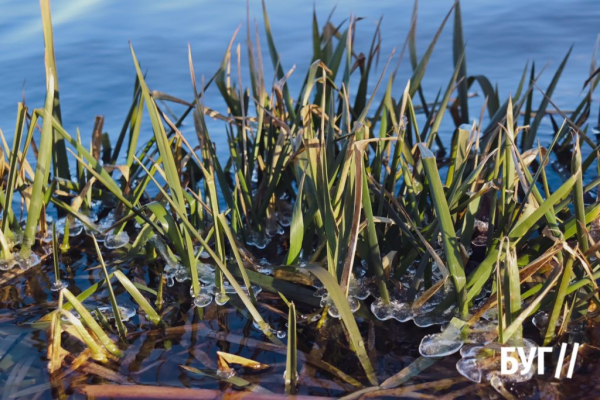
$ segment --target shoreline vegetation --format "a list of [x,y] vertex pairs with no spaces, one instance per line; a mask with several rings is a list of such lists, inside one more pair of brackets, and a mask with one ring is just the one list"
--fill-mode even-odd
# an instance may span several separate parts
[[[592,119],[592,96],[600,79],[594,53],[580,103],[567,113],[556,107],[551,98],[570,55],[570,49],[554,71],[538,70],[528,61],[513,96],[502,99],[487,77],[468,75],[459,1],[451,7],[427,49],[416,49],[417,1],[408,37],[395,54],[380,54],[381,32],[377,25],[369,50],[353,48],[357,18],[350,17],[337,26],[330,17],[323,23],[314,14],[312,39],[313,57],[305,77],[299,77],[281,61],[263,2],[266,43],[260,43],[258,29],[248,21],[245,39],[237,29],[214,76],[197,80],[189,48],[190,102],[150,89],[131,43],[131,53],[136,75],[132,104],[116,142],[102,131],[103,118],[98,116],[89,147],[83,146],[80,132],[66,132],[60,107],[59,72],[56,67],[49,0],[41,0],[47,91],[44,107],[33,109],[19,102],[12,146],[3,138],[0,166],[0,280],[5,299],[38,289],[26,318],[16,310],[3,313],[0,331],[17,322],[44,333],[45,370],[36,379],[29,358],[3,357],[17,343],[12,334],[0,340],[0,368],[7,395],[66,398],[75,392],[97,397],[217,397],[221,391],[245,391],[260,399],[288,393],[304,397],[467,396],[542,396],[550,387],[562,394],[564,381],[549,373],[500,374],[501,346],[523,346],[527,355],[537,346],[554,346],[546,364],[556,366],[561,343],[581,343],[574,373],[583,373],[599,359],[593,330],[598,320],[600,264],[599,148]],[[157,348],[168,353],[187,333],[190,359],[178,365],[185,387],[149,386],[130,375],[132,359],[141,362]],[[434,99],[426,99],[421,85],[442,31],[452,29],[454,72]],[[223,121],[229,157],[219,158],[205,118]],[[402,363],[392,356],[408,330],[418,338]],[[410,62],[413,73],[401,92],[393,89],[400,62]],[[204,91],[216,85],[227,107],[219,111],[204,102]],[[469,109],[469,96],[475,90],[485,99],[481,109]],[[564,181],[549,183],[548,168],[564,170]],[[549,144],[538,139],[548,119],[553,130]],[[195,126],[196,137],[179,132],[184,121]],[[295,98],[288,85],[293,78],[304,82]],[[536,84],[542,74],[554,73],[547,89]],[[443,375],[426,374],[439,363],[450,366]],[[143,143],[142,122],[151,124],[153,135]],[[454,129],[449,144],[441,140],[439,129]],[[169,111],[168,102],[187,109],[179,116]],[[275,74],[272,84],[264,72],[270,62]],[[242,77],[242,58],[248,62],[249,76]],[[584,181],[585,172],[594,171],[594,180]],[[219,348],[202,346],[203,339]],[[26,161],[33,152],[36,164]]]

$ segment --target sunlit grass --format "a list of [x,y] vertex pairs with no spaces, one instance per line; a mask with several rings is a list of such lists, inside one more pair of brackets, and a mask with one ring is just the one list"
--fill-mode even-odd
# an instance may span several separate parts
[[[591,75],[588,93],[570,116],[556,109],[552,142],[546,149],[540,139],[552,96],[569,57],[569,49],[537,106],[532,100],[540,74],[527,64],[514,95],[502,100],[485,75],[469,76],[459,3],[452,6],[420,60],[416,48],[416,7],[406,44],[413,72],[410,80],[402,82],[392,62],[399,54],[380,54],[381,32],[377,26],[367,55],[354,48],[355,18],[334,28],[330,21],[320,28],[315,14],[312,36],[314,53],[305,77],[298,78],[279,57],[265,6],[264,15],[268,52],[277,78],[270,87],[258,37],[248,24],[246,44],[250,84],[243,87],[241,46],[235,47],[237,30],[213,79],[197,82],[190,50],[191,102],[149,89],[131,44],[136,80],[133,102],[107,162],[98,156],[106,144],[94,139],[89,150],[62,126],[48,1],[41,0],[46,57],[47,93],[44,108],[31,110],[19,103],[13,145],[2,158],[0,197],[3,206],[0,240],[4,286],[30,268],[46,268],[31,260],[51,250],[59,307],[37,322],[48,327],[49,371],[78,367],[88,357],[104,365],[120,360],[132,334],[170,328],[163,298],[178,290],[180,306],[201,321],[208,304],[233,305],[256,324],[268,342],[260,345],[286,354],[285,393],[295,393],[300,362],[307,362],[361,391],[345,394],[401,394],[399,387],[471,339],[484,315],[498,325],[488,332],[493,344],[523,343],[523,326],[538,312],[549,314],[540,336],[546,345],[569,341],[569,324],[591,321],[599,304],[596,281],[600,275],[597,223],[600,211],[596,187],[600,180],[584,181],[586,171],[600,171],[598,145],[589,135],[589,111],[600,74]],[[441,341],[458,344],[454,350],[422,351],[423,356],[392,376],[383,376],[369,351],[363,327],[379,328],[412,321],[420,327],[442,325]],[[454,73],[432,103],[422,89],[428,62],[451,15],[454,19],[453,39]],[[81,292],[61,286],[59,257],[85,249],[98,262],[103,277]],[[323,359],[324,349],[304,354],[298,349],[310,347],[307,332],[322,334],[329,321],[342,324],[346,336],[338,338],[354,352],[354,365],[337,365]],[[241,389],[264,393],[264,388],[204,364],[203,368],[181,365],[187,373],[213,378]],[[287,337],[270,326],[259,290],[281,294],[278,311],[288,319]],[[143,314],[139,325],[125,327],[117,300],[124,290]],[[550,186],[548,174],[557,152],[569,153],[571,176]],[[60,247],[55,229],[50,247],[45,226],[51,203],[66,215]],[[86,345],[76,365],[60,337],[64,331]],[[100,294],[111,304],[115,323],[89,312]],[[215,85],[228,108],[218,111],[205,102],[204,91]],[[476,82],[485,99],[482,110],[469,109],[469,93]],[[129,263],[147,266],[146,282],[129,279]],[[103,215],[111,213],[114,218],[108,226],[89,218],[97,201]],[[174,123],[163,102],[185,105],[187,109]],[[38,145],[34,175],[25,158],[33,142]],[[25,201],[23,222],[11,204],[16,193]],[[150,118],[152,136],[141,145],[144,113]],[[206,116],[223,121],[224,131],[209,132]],[[187,137],[179,130],[184,120],[195,126],[196,137]],[[116,246],[105,241],[123,232],[132,238]],[[288,80],[304,79],[297,97],[293,97]],[[217,158],[215,144],[228,146],[228,159]],[[69,240],[74,229],[85,230],[90,239]],[[75,180],[70,177],[67,149],[77,169]],[[451,143],[443,143],[439,130],[453,131]],[[388,61],[377,76],[375,66],[380,55]],[[149,261],[159,264],[158,279],[153,279]],[[42,120],[39,139],[33,137]],[[406,89],[396,92],[394,82]]]

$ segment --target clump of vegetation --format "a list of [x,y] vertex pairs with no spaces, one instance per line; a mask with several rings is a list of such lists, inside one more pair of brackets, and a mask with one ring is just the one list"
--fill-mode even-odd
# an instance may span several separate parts
[[[503,101],[485,76],[468,76],[459,2],[451,8],[420,60],[416,48],[416,6],[412,27],[399,55],[391,54],[379,76],[374,76],[382,38],[378,27],[366,54],[354,49],[356,18],[336,26],[329,18],[321,28],[315,14],[313,26],[313,58],[298,95],[293,97],[288,80],[298,79],[279,57],[265,7],[264,18],[268,50],[275,73],[274,85],[268,83],[258,33],[247,27],[248,86],[242,85],[241,46],[234,48],[236,32],[216,73],[207,82],[197,81],[190,48],[191,102],[149,89],[132,46],[131,51],[137,78],[129,114],[114,145],[102,131],[102,118],[98,118],[89,149],[79,136],[63,129],[48,0],[41,0],[46,59],[47,97],[43,108],[32,110],[20,103],[12,148],[6,145],[0,161],[2,220],[0,233],[2,288],[39,286],[39,271],[54,271],[51,300],[42,296],[32,326],[46,331],[50,385],[35,388],[62,398],[72,389],[94,396],[158,395],[164,388],[174,397],[212,393],[215,388],[246,390],[261,394],[273,392],[359,396],[395,396],[444,391],[449,395],[488,395],[494,389],[507,398],[519,391],[538,392],[551,377],[500,375],[499,356],[502,345],[533,346],[581,342],[580,356],[594,353],[584,329],[597,321],[599,264],[597,258],[600,205],[595,194],[600,178],[584,182],[584,173],[600,169],[598,146],[588,132],[592,95],[600,78],[593,60],[583,99],[568,116],[550,100],[570,53],[564,57],[545,92],[536,85],[541,73],[527,63],[513,96]],[[441,34],[453,17],[454,72],[433,102],[426,99],[421,86],[429,60]],[[189,354],[180,364],[185,388],[148,387],[135,377],[168,361],[142,362],[158,348],[174,357]],[[20,387],[31,364],[14,360],[5,382],[14,398],[36,392]],[[404,329],[418,336],[409,364],[391,360]],[[229,158],[219,158],[206,117],[224,122]],[[402,60],[407,49],[413,72],[401,94],[393,90],[398,70],[392,60]],[[204,91],[216,85],[228,108],[220,111],[204,103]],[[425,373],[437,362],[456,364],[456,374],[441,380]],[[570,171],[553,191],[546,171],[554,165]],[[546,118],[553,123],[552,141],[545,147],[536,140]],[[479,90],[485,98],[483,110],[469,109],[469,90]],[[193,120],[197,137],[181,134],[182,122]],[[144,144],[141,136],[143,120],[150,121],[153,134]],[[172,118],[167,101],[187,108],[179,118]],[[232,309],[242,316],[243,338],[229,315]],[[440,139],[440,128],[453,131],[450,144]],[[49,208],[55,207],[59,217],[50,228]],[[284,358],[271,367],[265,352]],[[262,380],[266,371],[276,372],[277,381]],[[64,380],[75,371],[92,377]],[[38,158],[34,167],[26,159],[32,150]],[[173,351],[174,341],[184,348],[180,354]],[[540,104],[534,104],[534,93],[541,93]],[[378,361],[379,355],[395,368]]]

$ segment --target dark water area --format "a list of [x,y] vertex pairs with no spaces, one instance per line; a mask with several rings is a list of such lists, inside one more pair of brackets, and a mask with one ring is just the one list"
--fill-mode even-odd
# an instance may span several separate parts
[[[72,134],[79,128],[87,145],[97,114],[105,117],[104,130],[116,141],[131,102],[135,71],[128,46],[130,41],[152,88],[189,101],[193,95],[188,65],[188,42],[192,51],[197,76],[211,77],[217,69],[234,30],[243,23],[234,46],[240,43],[244,84],[248,85],[245,40],[246,2],[233,0],[160,2],[128,1],[79,1],[53,0],[52,5],[56,55],[64,126]],[[538,71],[547,66],[538,85],[544,90],[572,44],[573,51],[552,100],[566,111],[573,110],[583,96],[582,85],[589,75],[593,51],[600,32],[600,3],[596,0],[550,1],[466,1],[462,1],[462,10],[468,75],[484,75],[497,84],[501,99],[515,91],[526,63],[535,61]],[[216,351],[225,351],[271,365],[266,374],[237,374],[248,381],[282,394],[286,355],[285,348],[264,348],[264,335],[253,326],[242,304],[234,299],[225,307],[209,306],[203,322],[193,310],[180,306],[178,299],[187,296],[187,286],[177,285],[167,293],[171,302],[165,305],[172,331],[154,331],[142,314],[130,319],[131,332],[124,360],[114,368],[122,382],[225,390],[230,387],[212,378],[189,374],[179,366],[216,361]],[[6,274],[0,290],[0,369],[5,380],[20,379],[18,388],[4,388],[18,398],[52,398],[58,393],[46,369],[46,330],[32,323],[56,308],[56,295],[50,290],[53,279],[51,259],[47,259],[40,270],[29,271],[9,281]],[[43,36],[38,2],[0,1],[0,126],[9,142],[12,138],[18,101],[25,97],[31,108],[42,106],[45,93]],[[332,20],[337,24],[351,16],[360,17],[355,47],[366,54],[379,17],[383,17],[381,59],[372,78],[376,80],[393,48],[397,48],[394,65],[411,23],[412,1],[325,1],[313,4],[321,25],[335,6]],[[311,29],[313,2],[294,0],[282,2],[267,1],[272,28],[285,71],[295,68],[290,81],[293,96],[297,94],[312,57]],[[411,323],[361,321],[362,336],[374,339],[371,354],[382,380],[398,372],[419,356],[418,347],[422,334],[436,332],[440,328],[419,329]],[[452,24],[450,19],[433,54],[423,82],[425,97],[432,102],[440,88],[445,88],[454,69],[452,58]],[[76,294],[102,279],[93,254],[78,253],[62,261],[61,269],[68,271],[69,288]],[[417,46],[421,57],[452,3],[451,1],[423,1],[419,8]],[[344,372],[364,382],[364,374],[344,339],[339,323],[322,340],[330,343],[325,360],[336,366],[345,365]],[[302,381],[300,394],[337,397],[357,389],[318,368],[313,378]],[[593,378],[599,373],[593,365],[563,387],[572,393],[583,392],[588,396],[600,398],[600,390]],[[462,380],[454,368],[457,358],[450,357],[420,375],[418,382],[443,378]],[[261,3],[252,1],[249,8],[252,24],[257,20],[266,72],[272,76],[262,19]],[[102,380],[75,371],[62,379],[67,396],[84,397],[73,388]],[[300,368],[314,368],[305,359],[318,338],[299,324]],[[225,128],[221,122],[207,119],[208,127],[220,155],[228,155]],[[407,56],[401,64],[394,94],[398,98],[412,72]],[[226,108],[215,86],[208,89],[204,103],[225,113]],[[273,328],[286,330],[286,317],[272,308],[263,310]],[[126,265],[141,282],[153,281],[152,266]],[[546,118],[539,133],[543,145],[549,143],[554,130]],[[465,393],[485,397],[497,394],[487,384]],[[554,393],[555,388],[543,378],[536,381],[537,393]],[[447,117],[439,135],[448,143],[454,129]],[[484,102],[480,92],[470,100],[473,117]],[[260,304],[281,304],[279,297],[262,292]],[[133,306],[127,291],[117,291],[118,303]],[[141,144],[153,134],[149,121],[143,122]],[[100,290],[88,302],[107,302],[107,290]],[[181,132],[195,139],[193,123],[187,120]],[[559,186],[565,176],[557,169],[549,180]],[[598,121],[598,103],[594,101],[589,122]],[[82,234],[82,248],[92,249],[90,239]],[[523,395],[533,391],[530,385],[522,387]],[[453,390],[473,386],[465,382]],[[176,116],[184,109],[172,106]],[[140,324],[145,327],[142,334],[136,333]],[[538,91],[534,103],[542,99]]]

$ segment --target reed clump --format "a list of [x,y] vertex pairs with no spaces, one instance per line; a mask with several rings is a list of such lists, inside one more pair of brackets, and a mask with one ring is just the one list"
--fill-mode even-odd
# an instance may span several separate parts
[[[568,51],[545,91],[536,85],[541,73],[527,62],[515,94],[503,100],[485,75],[468,76],[459,2],[452,7],[420,59],[416,47],[416,8],[410,33],[398,54],[392,54],[376,76],[382,34],[377,25],[370,48],[364,53],[354,47],[355,17],[335,26],[329,18],[323,25],[314,17],[312,44],[314,51],[306,76],[299,77],[280,59],[264,6],[264,25],[275,81],[267,76],[259,36],[248,23],[245,58],[234,34],[216,73],[205,82],[197,80],[190,48],[191,102],[149,89],[132,45],[131,51],[136,77],[133,100],[120,134],[102,139],[100,118],[89,148],[83,145],[79,132],[67,132],[63,127],[53,46],[49,3],[42,0],[46,61],[47,95],[42,109],[19,104],[12,148],[5,143],[0,163],[2,220],[0,233],[2,286],[31,275],[33,270],[54,271],[55,301],[47,315],[40,315],[34,326],[47,329],[49,369],[53,378],[68,368],[81,368],[107,381],[121,383],[117,368],[137,336],[174,335],[188,330],[204,332],[215,307],[233,307],[254,324],[257,348],[280,352],[287,357],[280,392],[300,393],[308,368],[340,383],[337,395],[401,395],[405,384],[435,363],[461,351],[456,371],[474,382],[487,382],[502,395],[510,395],[509,383],[524,383],[534,376],[501,377],[497,361],[500,347],[507,344],[529,346],[586,340],[582,328],[596,324],[600,276],[597,177],[599,155],[588,119],[599,78],[594,60],[581,102],[566,114],[550,100],[570,55]],[[393,332],[409,324],[422,328],[419,357],[390,377],[378,369],[376,331]],[[427,64],[443,29],[453,29],[454,73],[435,99],[426,99],[422,87]],[[261,393],[269,390],[231,372],[228,356],[200,357],[201,366],[181,365],[190,376],[209,377],[239,389]],[[97,272],[88,286],[71,288],[62,259],[82,251]],[[327,330],[343,327],[338,342],[355,356],[325,359]],[[397,92],[398,67],[407,51],[413,74]],[[219,111],[205,101],[204,91],[216,86],[227,107]],[[550,182],[548,170],[554,167],[570,170],[562,182]],[[483,109],[469,109],[470,90],[485,98]],[[207,128],[207,117],[223,121],[225,134]],[[182,104],[186,111],[174,119],[166,103]],[[181,134],[182,122],[194,123],[196,136]],[[273,315],[288,319],[287,328],[272,327]],[[550,143],[542,143],[539,133],[550,130],[542,121],[551,121]],[[291,79],[304,82],[295,98],[289,85]],[[150,120],[152,136],[143,136],[142,119]],[[229,146],[227,159],[217,157],[216,146]],[[536,338],[523,331],[531,323],[541,331]],[[242,58],[247,61],[249,78],[242,81]],[[437,382],[445,390],[465,381]],[[26,155],[36,150],[37,162],[30,166]],[[49,230],[51,210],[56,210],[58,218]],[[447,144],[439,133],[444,129],[452,134]],[[436,324],[443,327],[441,334],[425,329]],[[413,391],[436,389],[434,381]],[[60,396],[62,381],[54,379],[52,383]],[[235,359],[250,369],[255,364]],[[228,141],[214,143],[216,134]]]

